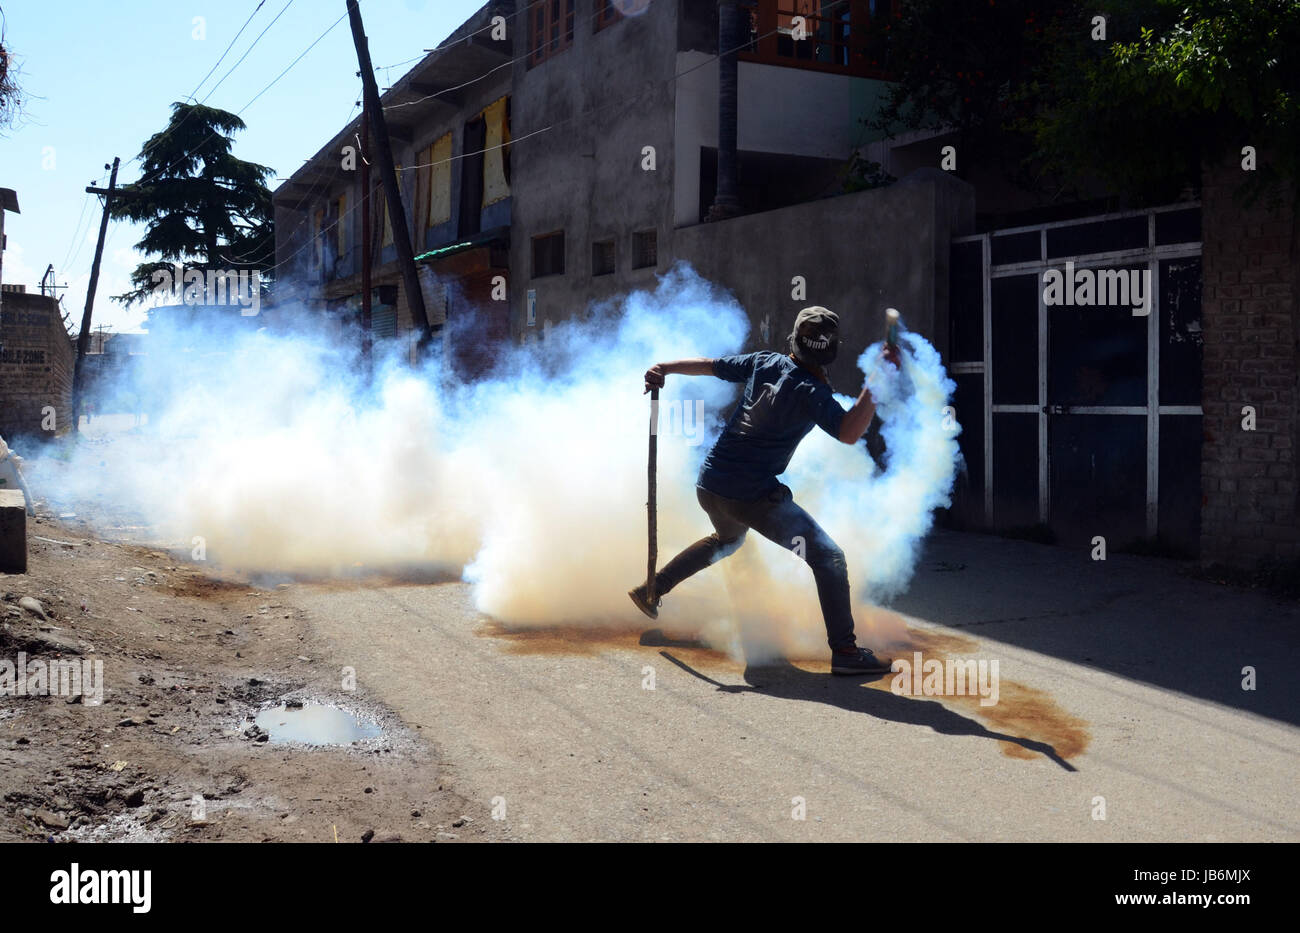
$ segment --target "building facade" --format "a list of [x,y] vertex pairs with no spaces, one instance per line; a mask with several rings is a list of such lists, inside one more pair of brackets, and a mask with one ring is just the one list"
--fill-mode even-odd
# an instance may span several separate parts
[[[679,260],[735,295],[752,320],[748,349],[781,347],[799,307],[820,303],[840,312],[846,344],[862,346],[878,338],[884,308],[901,308],[907,325],[937,345],[958,384],[956,406],[966,467],[949,521],[961,527],[1028,533],[1078,547],[1105,536],[1111,544],[1240,564],[1300,557],[1300,491],[1296,488],[1297,365],[1294,222],[1260,211],[1241,219],[1221,177],[1206,175],[1204,200],[1101,214],[1105,191],[1076,204],[1051,204],[977,165],[962,180],[940,168],[944,133],[883,135],[869,126],[889,85],[884,29],[897,10],[888,0],[492,0],[383,95],[430,321],[444,334],[444,350],[464,377],[483,372],[502,346],[545,338],[548,328],[637,288],[648,288]],[[352,321],[359,305],[359,173],[342,167],[361,130],[354,120],[277,191],[277,259],[295,297]],[[371,225],[376,339],[415,342],[374,171]],[[1151,312],[1050,306],[1044,282],[1068,268],[1140,276]],[[877,163],[894,183],[878,187],[855,174],[864,162]],[[837,386],[857,386],[850,353],[830,373]],[[1261,427],[1247,436],[1235,427],[1252,404]]]
[[[800,306],[820,302],[841,311],[851,336],[872,334],[886,306],[902,306],[912,327],[931,336],[947,332],[938,320],[947,286],[947,236],[970,229],[972,196],[962,183],[935,171],[921,172],[907,189],[846,193],[855,152],[886,159],[888,147],[865,126],[885,85],[876,28],[894,15],[888,2],[819,4],[796,0],[737,2],[734,45],[738,73],[735,118],[739,222],[705,222],[717,188],[720,102],[718,4],[686,0],[502,0],[485,6],[382,95],[431,324],[443,330],[448,354],[467,375],[490,363],[494,346],[544,338],[547,328],[635,288],[650,286],[679,259],[735,293],[753,319],[756,344],[777,346]],[[276,191],[278,259],[282,294],[354,318],[360,296],[360,171],[342,167],[362,134],[358,119],[346,127]],[[370,172],[375,339],[414,340],[376,172]],[[853,250],[858,235],[875,241],[877,250]],[[889,217],[888,228],[873,221],[873,212]],[[852,361],[842,361],[844,378],[851,378]],[[757,236],[762,246],[736,249]]]

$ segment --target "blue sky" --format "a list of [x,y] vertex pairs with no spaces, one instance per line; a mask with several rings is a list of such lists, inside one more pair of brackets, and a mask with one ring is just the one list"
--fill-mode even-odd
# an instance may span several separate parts
[[[139,162],[130,162],[150,135],[166,126],[172,103],[192,93],[257,6],[259,0],[120,0],[2,0],[6,44],[21,66],[19,81],[27,100],[22,122],[0,136],[0,186],[16,190],[22,214],[7,214],[3,280],[35,289],[48,264],[53,263],[66,310],[80,322],[103,202],[83,192],[87,184],[108,182],[104,165],[121,156],[120,184],[139,178]],[[248,128],[236,137],[235,155],[274,168],[278,178],[287,177],[343,126],[360,98],[360,82],[343,0],[265,0],[237,42],[196,96],[201,101],[277,16],[284,11],[239,66],[222,82],[206,104],[241,114]],[[398,79],[414,62],[384,70],[438,45],[482,4],[482,0],[360,0],[380,89]],[[144,257],[133,249],[144,228],[110,221],[93,322],[115,330],[136,330],[145,317],[142,305],[127,309],[108,297],[128,290],[130,272]],[[329,28],[327,36],[246,111],[242,109],[294,59]]]

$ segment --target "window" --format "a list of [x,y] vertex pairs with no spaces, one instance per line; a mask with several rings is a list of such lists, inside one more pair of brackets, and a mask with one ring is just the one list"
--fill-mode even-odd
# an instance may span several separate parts
[[528,11],[529,38],[528,67],[533,67],[564,50],[572,44],[574,36],[574,16],[575,0],[534,0]]
[[324,258],[324,241],[323,237],[326,212],[323,208],[315,211],[313,215],[312,228],[313,247],[312,254],[312,266],[317,269],[323,268]]
[[614,239],[596,241],[592,245],[592,276],[599,276],[611,274],[616,271],[616,248]]
[[532,242],[532,277],[536,278],[551,275],[563,275],[565,271],[565,239],[563,230],[554,233],[533,237]]
[[347,216],[347,196],[345,192],[337,198],[335,204],[335,241],[336,259],[343,260],[347,254],[346,220]]
[[[886,43],[891,22],[899,16],[899,3],[895,0],[756,0],[750,9],[742,14],[742,37],[750,42],[738,55],[744,60],[878,78],[886,78]],[[749,20],[747,29],[743,19],[747,15]]]
[[650,230],[634,232],[632,237],[633,269],[657,266],[657,230]]
[[485,122],[485,137],[483,170],[484,174],[482,203],[484,207],[502,200],[510,195],[507,145],[510,139],[508,116],[509,98],[502,97],[483,110],[482,115]]
[[[383,236],[381,244],[381,248],[393,245],[394,241],[393,236],[393,229],[391,221],[391,214],[386,196],[385,195],[383,210]],[[402,181],[402,175],[403,167],[398,163],[395,167],[395,172],[398,180],[399,192]]]
[[417,154],[416,197],[417,229],[427,230],[447,222],[451,217],[451,175],[452,135],[448,132]]
[[619,21],[625,17],[619,7],[625,5],[626,0],[596,0],[597,9],[593,31],[598,31]]
[[480,114],[465,123],[462,139],[462,157],[460,161],[461,178],[459,210],[458,237],[465,238],[476,235],[481,231],[482,209],[484,201],[484,169],[485,165],[486,121]]

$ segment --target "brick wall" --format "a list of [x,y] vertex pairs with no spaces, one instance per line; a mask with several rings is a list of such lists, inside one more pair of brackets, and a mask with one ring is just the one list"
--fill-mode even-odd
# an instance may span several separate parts
[[[1300,329],[1297,272],[1297,231],[1291,192],[1283,192],[1282,205],[1271,209],[1263,199],[1247,208],[1232,196],[1245,177],[1237,163],[1206,171],[1203,180],[1203,313],[1204,345],[1201,558],[1205,564],[1220,562],[1250,568],[1263,560],[1300,558],[1300,494],[1296,458],[1300,429]],[[1243,429],[1243,406],[1255,408],[1255,430]]]
[[[75,356],[75,350],[65,330],[57,301],[48,296],[5,291],[0,315],[0,435],[8,440],[25,437],[49,437],[53,434],[62,434],[71,429],[71,393]],[[43,409],[52,405],[55,411],[54,432],[45,430]]]

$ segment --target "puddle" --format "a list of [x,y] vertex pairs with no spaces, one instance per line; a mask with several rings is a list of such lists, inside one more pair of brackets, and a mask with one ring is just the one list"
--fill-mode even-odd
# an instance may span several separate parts
[[312,745],[347,745],[360,740],[378,737],[382,731],[377,724],[360,720],[352,714],[335,706],[308,703],[299,708],[288,708],[284,705],[263,710],[255,717],[254,724],[269,735],[272,744],[293,743]]

